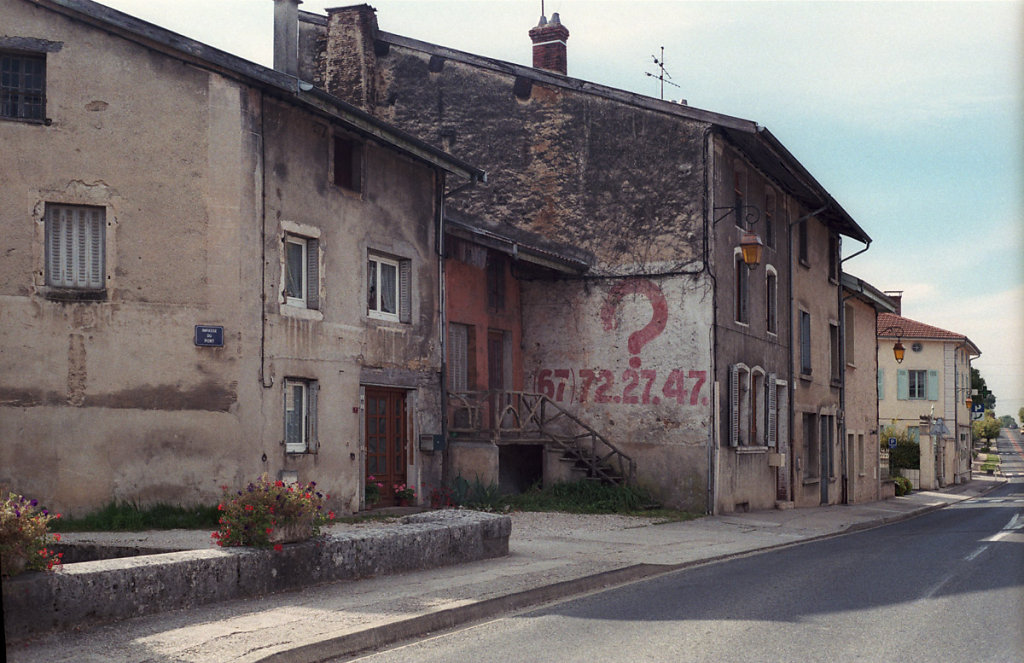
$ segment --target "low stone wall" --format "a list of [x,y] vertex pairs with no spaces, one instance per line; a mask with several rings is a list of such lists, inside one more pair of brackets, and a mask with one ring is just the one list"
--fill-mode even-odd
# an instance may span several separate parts
[[29,573],[3,581],[4,626],[8,638],[13,639],[47,631],[100,623],[230,599],[254,596],[316,584],[441,566],[507,555],[512,519],[482,512],[446,510],[427,512],[403,518],[400,524],[383,525],[376,529],[339,533],[284,547],[281,551],[239,548],[188,551],[68,564],[58,571]]

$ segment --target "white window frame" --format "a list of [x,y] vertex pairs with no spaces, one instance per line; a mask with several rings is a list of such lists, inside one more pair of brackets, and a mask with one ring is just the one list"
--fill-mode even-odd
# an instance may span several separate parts
[[928,390],[928,370],[908,369],[907,373],[908,383],[908,400],[927,400]]
[[[411,322],[411,260],[391,257],[370,251],[367,256],[366,267],[367,271],[366,296],[367,315],[372,318],[383,320],[406,323]],[[383,294],[380,285],[382,281],[382,269],[385,265],[393,267],[395,271],[395,312],[382,311]],[[371,293],[371,271],[377,289]]]
[[[309,289],[308,264],[309,258],[308,253],[309,247],[307,238],[287,233],[285,237],[284,277],[282,290],[286,304],[294,306],[307,307],[307,294]],[[289,280],[292,270],[290,246],[298,246],[301,250],[300,260],[301,274],[300,281],[297,289],[301,296],[297,296],[289,291]]]
[[[320,229],[314,226],[282,220],[279,297],[280,311],[282,315],[311,320],[322,320],[321,307],[321,250]],[[302,282],[298,293],[290,292],[288,287],[289,271],[289,246],[302,246]]]
[[[286,453],[315,453],[317,449],[317,417],[318,385],[317,381],[304,378],[285,378],[283,382],[284,401],[283,406],[283,442]],[[299,416],[299,426],[295,433],[290,432],[290,421],[293,416]],[[301,400],[296,404],[296,397]]]
[[45,282],[48,287],[90,291],[103,291],[106,286],[106,256],[105,207],[47,203],[45,213]]

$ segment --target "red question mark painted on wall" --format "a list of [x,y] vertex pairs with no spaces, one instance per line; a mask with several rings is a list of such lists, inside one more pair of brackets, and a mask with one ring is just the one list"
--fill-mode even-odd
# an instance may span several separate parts
[[610,331],[616,327],[615,313],[623,297],[628,294],[639,294],[647,297],[653,307],[653,316],[649,323],[641,329],[631,334],[628,339],[628,347],[631,357],[628,365],[635,370],[641,366],[639,354],[644,346],[663,332],[666,326],[668,315],[667,301],[660,287],[651,280],[636,278],[621,282],[612,288],[601,309],[600,315],[605,331]]

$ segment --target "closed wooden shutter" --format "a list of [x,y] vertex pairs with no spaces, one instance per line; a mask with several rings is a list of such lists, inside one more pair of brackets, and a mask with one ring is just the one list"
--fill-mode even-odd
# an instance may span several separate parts
[[939,383],[937,370],[929,370],[927,373],[926,394],[929,401],[937,401],[938,399]]
[[450,323],[449,328],[449,366],[448,370],[449,378],[449,389],[453,392],[468,391],[468,329],[466,325]]
[[320,283],[319,274],[319,239],[309,238],[306,243],[306,260],[307,264],[306,275],[306,307],[312,309],[319,309],[320,304],[319,293],[319,287]]
[[767,393],[767,445],[773,447],[777,446],[777,420],[778,416],[777,407],[777,394],[776,375],[771,372],[768,376],[766,385]]
[[897,396],[898,400],[909,400],[909,380],[908,371],[905,369],[898,369],[897,378]]
[[87,289],[101,289],[105,287],[105,212],[103,208],[78,206],[48,205],[46,223],[47,266],[46,271],[47,284],[52,286]]
[[318,450],[318,403],[319,385],[317,381],[311,381],[308,385],[308,430],[307,451],[315,454]]
[[729,415],[730,419],[729,438],[729,445],[733,447],[738,446],[739,440],[739,420],[740,414],[739,409],[739,368],[736,364],[730,367],[729,378]]
[[884,388],[885,384],[884,379],[884,369],[879,368],[877,372],[877,390],[878,394],[877,396],[878,400],[884,400],[885,397],[884,392]]
[[401,260],[399,264],[399,321],[406,323],[411,322],[412,313],[411,312],[411,260]]

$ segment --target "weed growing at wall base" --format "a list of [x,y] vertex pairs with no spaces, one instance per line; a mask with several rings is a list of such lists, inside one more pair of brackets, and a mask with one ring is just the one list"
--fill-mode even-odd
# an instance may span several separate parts
[[[282,542],[305,539],[318,535],[321,526],[335,517],[334,512],[324,509],[323,500],[330,497],[317,491],[315,481],[305,485],[271,481],[265,474],[239,491],[223,486],[224,498],[217,508],[221,513],[218,530],[211,535],[220,546],[249,546],[266,547],[273,544],[275,549],[280,549]],[[299,535],[282,540],[281,534],[287,531],[298,531]]]
[[29,570],[50,570],[60,565],[61,554],[55,553],[46,546],[60,540],[60,535],[48,533],[48,525],[52,520],[60,518],[60,514],[50,514],[46,509],[39,506],[36,500],[32,500],[10,493],[0,504],[0,576],[7,577]]

